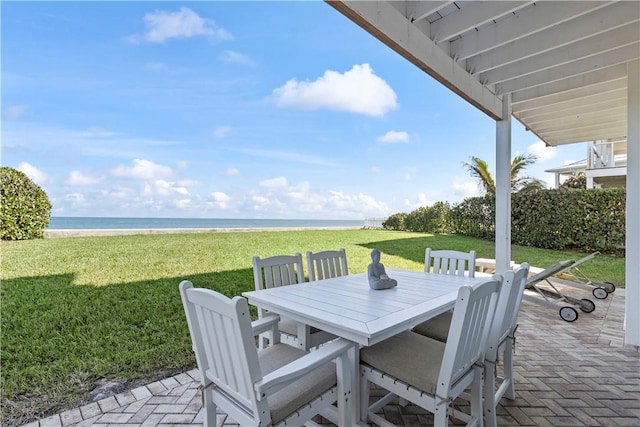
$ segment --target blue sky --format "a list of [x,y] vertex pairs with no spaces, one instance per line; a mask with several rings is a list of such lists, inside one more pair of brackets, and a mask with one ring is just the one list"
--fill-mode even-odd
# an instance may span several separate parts
[[[474,155],[486,160],[495,172],[495,122],[388,48],[323,2],[3,2],[1,6],[2,80],[2,165],[22,170],[46,191],[53,205],[52,216],[116,216],[151,217],[350,219],[385,216],[442,201],[454,204],[478,193],[477,185],[462,165]],[[526,172],[552,184],[554,177],[543,170],[586,158],[585,143],[550,149],[513,120],[512,154],[536,153],[541,159]]]

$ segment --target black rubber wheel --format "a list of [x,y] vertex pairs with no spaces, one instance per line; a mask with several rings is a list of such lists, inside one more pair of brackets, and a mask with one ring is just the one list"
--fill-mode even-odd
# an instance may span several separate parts
[[609,293],[604,287],[598,287],[593,289],[592,293],[595,298],[598,299],[602,300],[607,298]]
[[581,299],[580,308],[583,312],[590,313],[594,311],[596,307],[594,302],[588,299]]
[[609,282],[604,282],[605,288],[607,291],[607,292],[611,293],[615,292],[616,287],[613,283]]
[[561,318],[566,321],[569,322],[574,322],[578,317],[578,312],[572,307],[567,306],[560,308],[559,313]]

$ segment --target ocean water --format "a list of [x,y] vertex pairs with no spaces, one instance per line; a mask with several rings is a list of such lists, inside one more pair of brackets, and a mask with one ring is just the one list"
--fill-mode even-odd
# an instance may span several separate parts
[[365,220],[311,220],[289,219],[267,219],[205,218],[131,218],[119,217],[51,217],[47,230],[84,229],[151,229],[174,228],[216,228],[220,229],[235,228],[305,228],[310,227],[325,228],[329,227],[344,228],[362,228]]

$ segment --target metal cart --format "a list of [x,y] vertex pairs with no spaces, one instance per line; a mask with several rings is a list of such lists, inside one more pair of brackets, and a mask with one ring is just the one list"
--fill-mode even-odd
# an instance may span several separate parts
[[610,282],[601,282],[592,280],[583,273],[578,267],[580,265],[596,257],[600,253],[597,251],[576,261],[565,269],[555,274],[558,279],[565,279],[561,283],[570,286],[587,289],[591,289],[593,296],[597,299],[606,299],[610,293],[615,292],[616,286]]
[[[541,271],[527,279],[525,290],[523,295],[523,299],[546,307],[558,309],[560,317],[567,322],[572,322],[578,319],[578,313],[576,307],[584,312],[589,313],[595,310],[595,303],[589,299],[572,297],[564,294],[552,283],[549,280],[551,277],[567,271],[577,264],[575,260],[566,260],[558,262],[550,267]],[[542,282],[546,282],[543,287],[539,286]]]

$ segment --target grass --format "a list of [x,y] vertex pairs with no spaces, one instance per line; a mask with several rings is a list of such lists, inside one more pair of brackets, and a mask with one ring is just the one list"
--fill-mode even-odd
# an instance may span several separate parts
[[[351,273],[366,271],[372,247],[382,250],[382,262],[388,267],[422,270],[425,247],[477,251],[477,257],[494,258],[494,243],[460,236],[422,234],[374,230],[319,230],[314,231],[242,232],[198,234],[176,234],[66,238],[1,243],[2,254],[1,321],[0,341],[2,425],[19,425],[86,403],[87,395],[100,379],[121,380],[129,386],[162,378],[194,368],[195,361],[178,291],[178,283],[186,278],[199,287],[209,287],[232,297],[254,287],[250,260],[254,255],[267,256],[345,247]],[[624,258],[600,255],[580,268],[591,278],[624,286]],[[513,246],[512,257],[516,262],[526,261],[535,266],[546,267],[560,260],[581,258],[588,254]]]

